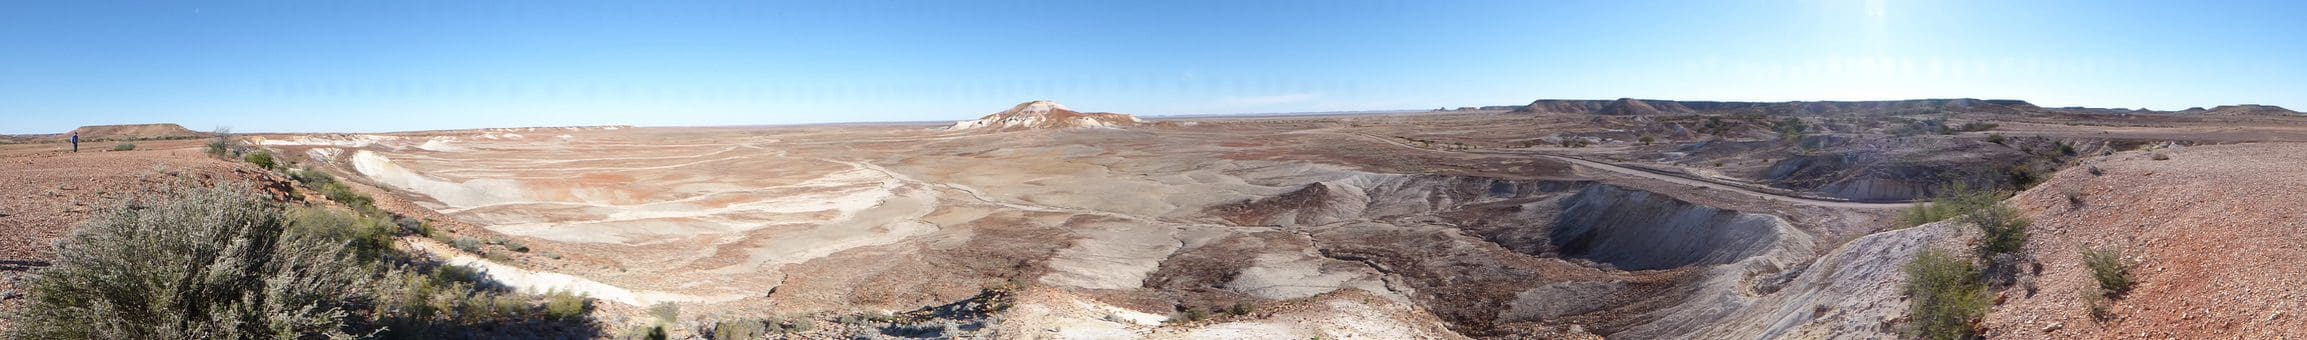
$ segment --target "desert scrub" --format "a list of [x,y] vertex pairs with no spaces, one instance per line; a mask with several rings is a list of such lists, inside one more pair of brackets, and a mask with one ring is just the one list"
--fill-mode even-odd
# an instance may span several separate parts
[[113,151],[131,151],[136,149],[136,145],[132,143],[123,143],[117,145],[110,150]]
[[659,321],[665,324],[672,324],[678,321],[680,312],[679,305],[671,302],[661,302],[648,308],[648,313]]
[[240,185],[201,187],[178,184],[107,207],[55,247],[56,261],[32,279],[30,304],[16,320],[8,338],[43,339],[119,339],[155,337],[243,339],[350,337],[345,331],[348,312],[373,277],[357,256],[345,251],[345,244],[319,235],[293,232],[280,213],[281,208]]
[[723,320],[712,323],[710,331],[699,333],[712,334],[711,339],[719,340],[742,339],[760,339],[766,335],[763,321],[742,319],[740,320]]
[[2012,253],[2021,250],[2029,236],[2027,229],[2031,226],[2031,222],[2020,214],[2016,208],[2003,204],[1993,204],[1976,210],[1964,216],[1964,220],[1974,225],[1982,231],[1979,250],[1982,257],[1998,254]]
[[1985,286],[1979,281],[1980,271],[1969,259],[1947,251],[1927,249],[1904,267],[1907,277],[1904,289],[1909,298],[1911,322],[1907,331],[1910,336],[1926,339],[1967,339],[1973,337],[1971,325],[1988,310],[1989,298]]
[[590,303],[584,295],[567,291],[555,290],[545,295],[547,300],[545,308],[548,317],[557,319],[572,320],[584,317],[591,308]]
[[382,213],[374,205],[373,199],[356,191],[340,182],[331,181],[320,186],[318,190],[329,200],[343,205],[356,211],[373,214]]
[[323,208],[303,207],[289,208],[284,214],[289,232],[318,236],[334,242],[346,243],[346,250],[354,254],[364,261],[377,261],[392,251],[391,247],[397,226],[379,218],[349,214]]
[[1976,190],[1964,185],[1957,184],[1943,188],[1928,202],[1916,204],[1901,212],[1894,222],[1898,228],[1912,227],[1948,219],[1966,214],[1978,209],[1995,204],[2001,197],[2000,193],[1983,190]]
[[2104,294],[2119,295],[2130,290],[2135,283],[2129,275],[2129,265],[2123,262],[2120,249],[2107,247],[2085,249],[2080,252],[2083,263],[2092,271],[2092,276]]
[[275,158],[270,152],[262,151],[247,154],[244,158],[247,162],[254,164],[265,169],[273,169],[277,166]]
[[468,237],[458,237],[453,240],[451,244],[454,248],[464,252],[478,254],[483,253],[482,242],[476,239]]

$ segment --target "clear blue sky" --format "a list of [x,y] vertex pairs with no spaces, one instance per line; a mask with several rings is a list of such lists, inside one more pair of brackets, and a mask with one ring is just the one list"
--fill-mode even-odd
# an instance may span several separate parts
[[2028,99],[2042,105],[2175,109],[2237,103],[2307,106],[2307,1],[1966,1],[1962,0],[1756,1],[834,1],[626,2],[450,0],[380,1],[206,1],[144,2],[0,0],[0,133],[54,133],[89,124],[175,122],[200,131],[227,125],[241,131],[367,131],[582,124],[711,125],[968,119],[1032,99],[1056,99],[1078,109],[1147,115],[1393,109],[1522,104],[1537,98],[1644,98],[1711,100],[1827,100],[1963,97]]

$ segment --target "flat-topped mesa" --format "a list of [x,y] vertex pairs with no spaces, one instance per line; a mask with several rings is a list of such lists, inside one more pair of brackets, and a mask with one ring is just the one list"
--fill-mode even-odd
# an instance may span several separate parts
[[2204,110],[2200,108],[2191,108],[2177,113],[2184,114],[2194,114],[2220,116],[2299,116],[2304,114],[2273,105],[2239,104],[2237,105],[2226,105],[2218,106],[2208,110]]
[[1038,100],[1016,105],[1011,109],[987,115],[979,119],[957,122],[948,130],[976,130],[999,131],[1035,129],[1099,128],[1117,128],[1142,124],[1145,122],[1128,114],[1108,113],[1085,113],[1072,110],[1054,101]]
[[204,137],[208,134],[193,131],[173,123],[157,123],[153,124],[103,125],[82,126],[66,133],[66,135],[78,135],[83,141],[98,140],[129,140],[191,138]]
[[1554,113],[1616,115],[1744,114],[1829,114],[1852,113],[1906,113],[1928,111],[1983,112],[2014,113],[2020,110],[2035,108],[2032,104],[2018,100],[1944,99],[1928,99],[1881,101],[1825,101],[1755,102],[1686,101],[1621,98],[1614,100],[1580,100],[1540,99],[1513,111],[1521,113]]

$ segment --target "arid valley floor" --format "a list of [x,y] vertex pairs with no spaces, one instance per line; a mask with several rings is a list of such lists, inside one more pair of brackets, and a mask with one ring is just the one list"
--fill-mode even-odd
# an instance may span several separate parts
[[[399,237],[397,246],[477,269],[517,291],[579,291],[599,302],[592,315],[612,335],[646,323],[649,306],[679,305],[674,337],[707,335],[714,321],[775,318],[814,323],[793,338],[877,336],[1082,339],[1737,338],[1894,338],[1909,320],[1902,267],[1925,248],[1968,249],[1980,232],[1952,221],[1897,228],[1900,211],[1954,186],[2008,188],[2032,235],[1991,290],[1995,306],[1976,327],[1997,338],[2298,338],[2307,329],[2307,217],[2307,116],[2242,107],[2172,112],[2037,107],[2024,102],[1956,99],[1871,102],[1726,103],[1619,100],[1535,102],[1529,105],[1385,114],[1144,118],[1079,113],[1039,101],[960,125],[870,124],[743,127],[552,127],[362,134],[252,134],[240,140],[304,168],[342,177],[394,214],[433,225],[446,235]],[[45,136],[0,145],[0,272],[9,286],[45,262],[45,246],[87,217],[87,205],[123,193],[154,173],[258,180],[279,175],[201,154],[199,139],[143,142],[132,151],[102,151],[114,143],[88,143],[77,154]],[[2084,292],[2091,279],[2077,249],[2119,246],[2139,285],[2093,316]],[[8,290],[0,307],[20,307],[18,293]],[[859,314],[896,320],[857,322]]]

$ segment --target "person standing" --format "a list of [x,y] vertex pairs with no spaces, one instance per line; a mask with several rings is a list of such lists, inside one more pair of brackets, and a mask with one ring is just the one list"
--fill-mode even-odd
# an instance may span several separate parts
[[72,145],[72,152],[78,152],[78,146],[80,138],[76,132],[71,135],[70,141]]

